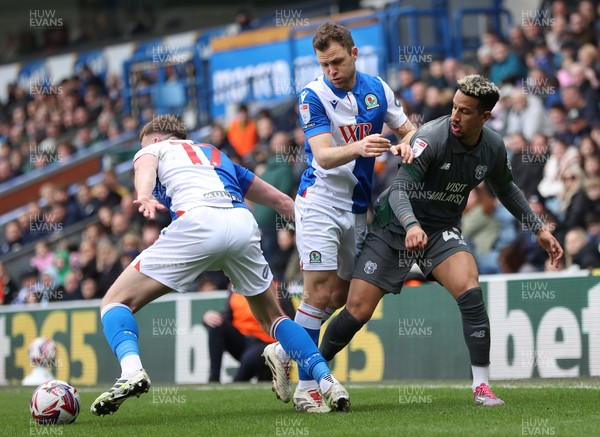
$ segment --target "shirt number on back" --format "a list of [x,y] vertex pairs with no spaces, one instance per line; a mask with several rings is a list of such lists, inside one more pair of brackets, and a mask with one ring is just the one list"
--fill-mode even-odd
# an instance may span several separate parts
[[[193,145],[188,142],[182,141],[170,141],[170,144],[177,145],[181,145],[186,152],[191,161],[194,165],[219,166],[220,164],[220,153],[215,147],[211,147],[211,157],[210,162],[204,153],[199,149],[203,146],[199,145]],[[206,145],[205,147],[209,147],[211,146]]]

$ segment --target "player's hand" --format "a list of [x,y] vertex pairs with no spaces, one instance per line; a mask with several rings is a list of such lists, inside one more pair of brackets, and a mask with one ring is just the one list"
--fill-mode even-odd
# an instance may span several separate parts
[[145,196],[141,196],[136,200],[134,200],[134,204],[139,205],[138,211],[144,215],[145,218],[154,219],[157,210],[166,210],[166,207],[159,202],[155,199],[151,197]]
[[562,258],[564,253],[562,248],[560,244],[548,229],[544,227],[537,234],[538,241],[543,248],[547,252],[550,259],[550,263],[556,268],[558,268],[560,259]]
[[205,313],[203,317],[203,321],[205,325],[211,328],[215,328],[221,326],[223,322],[223,316],[219,312],[212,310],[210,310]]
[[391,143],[388,139],[384,137],[380,134],[373,134],[365,137],[361,140],[357,142],[353,143],[357,149],[357,151],[360,156],[367,157],[378,157],[390,149]]
[[422,250],[426,247],[428,240],[427,234],[423,230],[420,226],[412,226],[407,232],[405,240],[405,244],[406,250],[412,251],[413,250]]
[[409,144],[401,143],[402,144],[391,146],[390,149],[391,153],[396,156],[402,156],[402,164],[410,164],[413,162],[414,156],[412,149]]

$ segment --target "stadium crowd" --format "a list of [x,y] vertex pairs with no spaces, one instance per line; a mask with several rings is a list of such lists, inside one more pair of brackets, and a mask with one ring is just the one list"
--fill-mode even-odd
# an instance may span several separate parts
[[[485,33],[475,61],[469,63],[450,58],[432,60],[417,74],[410,67],[398,71],[396,95],[416,126],[450,113],[456,80],[470,73],[480,73],[490,78],[501,88],[501,97],[489,125],[504,136],[515,181],[523,191],[534,211],[549,225],[565,248],[566,255],[561,269],[600,269],[600,5],[584,0],[573,6],[570,2],[555,0],[549,5],[549,22],[526,18],[511,29],[506,40],[492,32]],[[20,277],[11,277],[0,262],[0,304],[23,304],[48,300],[101,298],[121,271],[139,252],[154,242],[170,219],[167,213],[149,223],[137,211],[131,186],[119,186],[115,173],[108,170],[93,188],[81,182],[70,196],[68,187],[46,184],[40,189],[40,201],[28,204],[28,211],[4,227],[0,248],[0,258],[35,240],[35,253]],[[8,101],[2,103],[0,123],[0,183],[44,165],[59,165],[75,151],[138,128],[139,120],[122,114],[121,82],[113,75],[102,81],[85,68],[81,74],[61,82],[55,92],[10,85]],[[242,105],[233,120],[227,124],[213,123],[210,142],[292,197],[307,163],[302,132],[295,112],[277,121],[265,110],[253,115]],[[472,247],[481,274],[507,273],[550,270],[545,252],[535,243],[535,235],[520,225],[497,200],[488,186],[482,184],[470,194],[461,229]],[[286,285],[301,282],[293,229],[270,208],[251,206],[262,233],[263,250],[277,280]],[[391,183],[397,169],[397,158],[386,154],[376,160],[375,195]],[[97,217],[74,242],[65,238],[49,238],[64,228],[91,217]],[[198,280],[197,291],[228,288],[227,278],[220,274],[205,274]]]

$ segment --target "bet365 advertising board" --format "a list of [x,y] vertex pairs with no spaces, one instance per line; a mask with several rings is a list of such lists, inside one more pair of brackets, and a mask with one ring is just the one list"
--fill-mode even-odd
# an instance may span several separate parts
[[[482,277],[482,285],[492,326],[491,375],[494,379],[600,376],[600,276],[514,276]],[[453,298],[438,284],[427,284],[417,287],[406,287],[400,295],[386,296],[370,321],[332,363],[334,374],[343,381],[361,382],[406,379],[466,379],[470,377],[468,352],[464,343],[459,310]],[[57,346],[55,376],[76,385],[111,384],[120,373],[116,359],[105,341],[98,309],[99,300],[71,303],[51,303],[46,306],[0,307],[0,385],[17,385],[32,369],[28,356],[28,346],[35,337],[42,336],[54,339]],[[143,362],[153,381],[167,383],[206,383],[209,375],[208,332],[202,321],[202,314],[209,309],[222,310],[226,296],[225,292],[207,293],[171,294],[149,305],[136,314],[140,335],[140,348]],[[236,363],[229,355],[224,361],[223,380],[231,379]]]

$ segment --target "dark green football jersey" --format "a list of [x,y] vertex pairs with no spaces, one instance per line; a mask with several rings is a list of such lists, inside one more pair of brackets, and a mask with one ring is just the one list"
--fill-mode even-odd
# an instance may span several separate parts
[[[511,169],[502,137],[485,125],[479,143],[473,148],[467,147],[450,133],[450,116],[444,116],[423,125],[412,137],[411,144],[414,156],[413,164],[400,166],[396,179],[411,180],[404,184],[404,189],[393,194],[407,196],[416,218],[426,233],[451,226],[458,226],[467,202],[469,192],[487,178],[495,190],[505,191],[513,179]],[[389,188],[377,199],[375,223],[381,226],[389,225],[400,228],[399,231],[404,231],[388,202]]]

